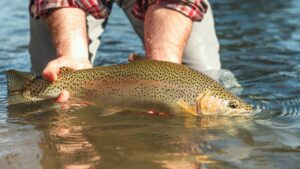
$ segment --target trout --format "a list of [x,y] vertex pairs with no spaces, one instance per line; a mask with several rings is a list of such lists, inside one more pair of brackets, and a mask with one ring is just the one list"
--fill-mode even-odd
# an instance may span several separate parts
[[252,112],[252,107],[237,96],[229,92],[221,85],[209,77],[199,72],[193,70],[183,65],[163,61],[143,60],[132,62],[131,63],[108,66],[103,66],[95,67],[90,69],[74,70],[70,68],[61,68],[58,78],[55,82],[50,82],[42,78],[31,73],[20,72],[15,70],[6,71],[8,86],[9,104],[37,101],[47,99],[54,99],[60,94],[62,90],[67,90],[70,94],[70,99],[75,98],[97,106],[119,110],[141,110],[174,113],[180,113],[184,112],[196,115],[246,115]]

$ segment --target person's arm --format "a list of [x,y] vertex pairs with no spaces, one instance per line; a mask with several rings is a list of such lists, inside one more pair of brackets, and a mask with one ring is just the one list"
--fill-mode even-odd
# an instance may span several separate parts
[[49,16],[45,18],[50,30],[53,42],[57,52],[57,59],[49,62],[43,72],[43,77],[50,81],[55,81],[58,75],[60,67],[70,67],[76,69],[90,68],[91,64],[88,58],[88,43],[86,25],[86,15],[84,11],[78,8],[60,8],[53,11]]
[[[50,61],[43,71],[43,77],[48,80],[53,82],[57,79],[59,72],[60,67],[69,67],[75,69],[79,69],[88,68],[92,67],[92,66],[88,58],[88,43],[86,25],[86,16],[85,12],[78,8],[59,8],[52,12],[49,16],[45,18],[50,30],[53,42],[57,52],[57,59]],[[62,91],[60,95],[56,99],[57,102],[64,102],[68,101],[69,97],[69,91]]]
[[144,39],[145,43],[146,55],[148,59],[168,61],[178,63],[182,63],[183,52],[187,42],[189,35],[191,31],[192,24],[192,20],[178,12],[167,8],[162,7],[156,4],[154,4],[148,7],[146,14],[144,26],[145,27],[144,32]]

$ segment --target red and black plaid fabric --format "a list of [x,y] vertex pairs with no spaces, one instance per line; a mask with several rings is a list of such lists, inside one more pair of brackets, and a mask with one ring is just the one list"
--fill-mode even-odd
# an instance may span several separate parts
[[[32,0],[31,2],[30,11],[34,16],[39,17],[37,16],[46,17],[53,9],[62,8],[80,8],[82,9],[96,18],[103,18],[107,17],[110,13],[110,8],[106,5],[112,0],[107,0],[103,1],[99,0]],[[153,4],[158,4],[164,7],[175,10],[181,13],[190,18],[194,21],[201,21],[207,9],[207,4],[202,0],[136,0],[132,10],[132,14],[136,17],[140,19],[144,19],[146,11],[149,6]],[[106,4],[102,2],[108,2]]]

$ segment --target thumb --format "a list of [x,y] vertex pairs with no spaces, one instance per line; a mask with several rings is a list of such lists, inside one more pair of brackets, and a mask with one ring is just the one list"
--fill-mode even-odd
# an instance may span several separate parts
[[53,81],[57,80],[58,75],[59,71],[59,64],[54,61],[56,60],[49,62],[43,71],[42,76],[47,80],[51,82],[55,82]]

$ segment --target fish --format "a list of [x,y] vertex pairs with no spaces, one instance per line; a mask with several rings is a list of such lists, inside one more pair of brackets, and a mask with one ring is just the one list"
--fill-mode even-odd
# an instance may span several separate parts
[[100,66],[88,69],[75,70],[70,68],[65,67],[61,68],[58,78],[55,82],[50,82],[41,77],[31,73],[13,70],[9,70],[5,72],[7,78],[8,92],[8,104],[14,104],[32,102],[48,99],[56,99],[63,89],[70,93],[70,99],[74,98],[76,100],[83,101],[89,104],[107,108],[113,110],[140,110],[180,114],[185,113],[195,115],[247,115],[253,111],[251,105],[245,102],[239,97],[231,93],[216,81],[204,74],[180,64],[163,61],[147,60],[138,60],[133,62],[109,66]]

